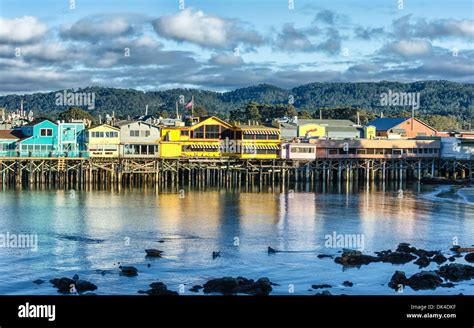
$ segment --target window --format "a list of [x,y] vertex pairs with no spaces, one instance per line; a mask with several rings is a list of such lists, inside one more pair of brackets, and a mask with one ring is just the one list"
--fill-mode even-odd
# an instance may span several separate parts
[[328,154],[331,155],[337,155],[339,152],[339,150],[337,149],[328,149]]
[[245,134],[244,132],[244,139],[248,140],[251,139],[255,139],[255,135],[251,134]]
[[220,133],[220,126],[218,125],[205,125],[205,138],[208,139],[219,139]]
[[130,137],[139,137],[140,131],[138,130],[130,130]]
[[145,137],[149,137],[151,133],[148,129],[147,131],[144,131],[144,133]]
[[367,152],[367,150],[365,149],[357,149],[357,154],[361,155],[362,154],[366,154]]
[[187,130],[181,130],[180,133],[181,136],[189,136],[189,131]]
[[52,136],[53,132],[53,130],[48,128],[42,128],[44,129],[40,129],[40,136],[44,137],[48,136]]
[[193,138],[196,139],[200,139],[204,138],[204,126],[199,127],[194,130]]

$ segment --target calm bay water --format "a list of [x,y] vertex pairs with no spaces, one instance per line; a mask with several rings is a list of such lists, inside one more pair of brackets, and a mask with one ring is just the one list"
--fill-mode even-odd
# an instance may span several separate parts
[[[58,277],[71,277],[75,274],[98,285],[97,294],[119,294],[136,295],[138,290],[146,290],[150,282],[162,281],[172,290],[178,290],[180,284],[184,284],[188,295],[196,295],[187,290],[195,284],[201,285],[211,278],[238,275],[254,279],[265,276],[277,284],[272,294],[289,295],[289,285],[294,285],[294,294],[315,294],[310,290],[312,284],[330,284],[332,294],[398,294],[386,286],[395,270],[405,271],[408,276],[421,270],[414,264],[396,265],[375,262],[359,268],[344,269],[331,258],[318,259],[317,254],[337,255],[341,248],[325,248],[325,235],[330,234],[359,234],[364,236],[364,253],[396,248],[399,242],[408,242],[416,247],[432,250],[441,250],[447,255],[455,237],[463,247],[474,245],[474,193],[471,187],[406,185],[400,193],[399,187],[378,185],[362,186],[300,187],[293,190],[268,189],[257,191],[209,188],[205,190],[161,191],[136,189],[116,191],[0,190],[0,233],[38,234],[38,251],[14,248],[0,248],[0,294],[58,294],[47,280]],[[403,294],[474,294],[474,281],[459,282],[456,287],[417,292],[407,288]],[[139,276],[130,278],[119,274],[118,263],[138,267]],[[144,257],[146,248],[157,248],[164,251],[164,259],[149,259]],[[284,251],[273,255],[267,253],[268,246]],[[213,260],[212,251],[221,251],[221,257]],[[345,287],[342,283],[347,280],[354,282],[354,287]],[[32,282],[38,278],[47,281],[37,286]],[[437,269],[437,264],[433,263],[424,270]],[[466,263],[462,257],[455,262]]]

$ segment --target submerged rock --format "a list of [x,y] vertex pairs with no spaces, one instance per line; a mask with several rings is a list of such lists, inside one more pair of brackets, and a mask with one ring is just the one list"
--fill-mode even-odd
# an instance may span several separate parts
[[[164,283],[160,282],[154,282],[149,285],[152,288],[148,290],[145,293],[151,296],[178,296],[179,294],[175,291],[168,290],[166,285]],[[142,293],[144,292],[142,291],[138,291]]]
[[407,279],[405,273],[401,271],[395,271],[395,272],[392,276],[390,281],[388,284],[389,287],[393,289],[398,289],[400,286],[401,285],[405,286],[407,283]]
[[204,284],[204,293],[221,293],[225,295],[228,295],[241,293],[253,295],[268,295],[272,290],[272,285],[275,285],[267,278],[261,278],[256,281],[242,277],[232,278],[234,277],[224,277],[222,278],[212,279]]
[[474,277],[474,268],[473,266],[456,263],[451,263],[440,267],[438,272],[440,276],[448,280],[452,281],[456,281],[469,280]]
[[119,269],[121,269],[122,276],[123,275],[130,277],[139,275],[138,274],[138,270],[135,267],[131,266],[119,266]]
[[419,266],[420,268],[427,267],[430,263],[430,259],[428,257],[424,256],[420,257],[413,263]]
[[220,257],[220,251],[213,251],[212,254],[212,258],[215,259],[219,257]]
[[[70,279],[66,277],[61,278],[55,278],[50,280],[50,283],[62,293],[73,293],[76,291],[79,293],[83,293],[83,292],[96,290],[98,287],[94,284],[90,282],[85,280],[75,279]],[[77,275],[73,278],[79,278]]]
[[331,258],[334,256],[330,255],[324,254],[320,254],[316,256],[321,259],[322,258]]
[[466,254],[464,258],[467,262],[474,263],[474,253],[470,253]]
[[33,283],[38,284],[38,285],[44,283],[45,281],[41,279],[36,279],[38,280],[34,280]]
[[341,264],[345,266],[356,266],[365,265],[374,262],[378,262],[381,260],[377,257],[367,255],[363,255],[362,252],[354,250],[344,250],[341,256],[340,257],[336,257],[334,261],[339,264]]
[[344,281],[343,284],[344,286],[349,287],[353,287],[354,284],[352,282],[348,281]]
[[407,280],[406,284],[415,290],[426,289],[435,289],[442,285],[443,281],[438,274],[434,271],[424,271],[417,273],[412,276]]
[[269,246],[268,247],[268,254],[274,254],[278,251],[273,248]]
[[401,252],[399,251],[391,252],[391,250],[387,250],[387,251],[378,252],[376,253],[381,262],[387,263],[398,264],[404,264],[410,262],[416,258],[415,256],[407,252]]
[[432,259],[432,262],[434,262],[438,264],[439,265],[440,265],[448,260],[444,255],[440,254],[436,254]]
[[147,257],[156,257],[161,258],[162,256],[163,251],[156,249],[146,249],[145,252]]
[[327,284],[321,284],[317,285],[312,285],[312,288],[315,289],[330,288],[332,288],[332,286]]

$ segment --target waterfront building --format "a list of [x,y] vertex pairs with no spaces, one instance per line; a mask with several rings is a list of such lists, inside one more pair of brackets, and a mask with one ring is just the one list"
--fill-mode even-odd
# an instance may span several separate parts
[[232,125],[214,116],[202,118],[198,121],[194,119],[195,124],[187,126],[170,126],[162,127],[161,140],[160,144],[161,150],[160,155],[163,157],[178,157],[182,156],[189,157],[217,157],[221,156],[221,144],[223,140],[232,138]]
[[281,159],[307,160],[316,160],[316,145],[313,143],[293,142],[295,143],[282,143],[281,148]]
[[441,145],[441,158],[446,159],[466,160],[470,160],[474,159],[474,138],[450,137],[440,137]]
[[120,157],[158,157],[159,153],[158,149],[161,135],[159,127],[144,121],[138,121],[134,122],[124,122],[117,124],[120,128]]
[[236,149],[235,152],[226,152],[230,156],[235,156],[239,158],[271,159],[279,157],[280,151],[280,130],[277,128],[261,125],[235,125],[232,129],[233,133],[231,139],[235,140],[235,145]]
[[106,124],[102,124],[88,129],[86,135],[87,150],[90,157],[119,157],[120,135],[120,129],[116,127]]
[[422,136],[435,136],[437,132],[436,130],[420,120],[412,117],[404,118],[393,118],[386,117],[382,118],[378,118],[368,123],[368,125],[374,126],[376,130],[376,137],[397,138],[414,138]]
[[85,141],[85,123],[81,120],[74,121],[69,122],[58,122],[58,139],[57,137],[58,145],[57,150],[58,156],[63,157],[86,157],[87,155],[86,150],[87,152]]
[[18,130],[0,130],[0,157],[15,157],[18,155],[17,150],[17,142],[25,136]]
[[46,119],[33,121],[15,129],[21,132],[25,137],[17,142],[18,146],[19,155],[25,157],[54,157],[58,150],[58,125]]
[[332,140],[317,139],[309,141],[316,146],[316,158],[332,158],[336,159],[349,158],[382,158],[386,159],[409,158],[439,158],[440,154],[440,141],[435,139],[377,139],[371,140],[367,139],[353,140]]

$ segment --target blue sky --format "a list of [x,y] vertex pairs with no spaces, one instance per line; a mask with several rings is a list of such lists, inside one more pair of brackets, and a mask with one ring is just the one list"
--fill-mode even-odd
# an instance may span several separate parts
[[71,10],[69,0],[0,0],[0,71],[2,78],[0,93],[28,93],[94,85],[147,90],[187,87],[224,91],[261,83],[268,83],[287,88],[311,82],[348,82],[388,80],[406,82],[438,79],[474,83],[474,1],[372,0],[323,0],[313,1],[293,0],[233,1],[211,0],[206,1],[178,0],[74,0],[75,8]]

